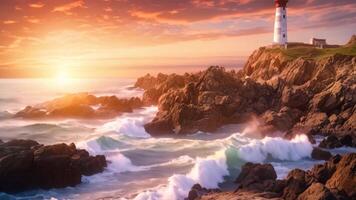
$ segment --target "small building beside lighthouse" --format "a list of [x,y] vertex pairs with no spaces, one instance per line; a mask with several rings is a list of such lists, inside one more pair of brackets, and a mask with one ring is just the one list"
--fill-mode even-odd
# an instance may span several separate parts
[[274,32],[273,43],[274,45],[278,45],[282,46],[287,47],[288,38],[287,31],[287,6],[288,0],[275,0],[276,13],[275,14]]

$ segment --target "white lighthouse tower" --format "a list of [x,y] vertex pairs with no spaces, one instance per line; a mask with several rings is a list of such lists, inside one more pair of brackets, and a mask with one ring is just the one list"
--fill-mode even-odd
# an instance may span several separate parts
[[280,45],[286,47],[287,45],[287,6],[288,0],[275,0],[276,12],[275,17],[274,32],[274,36],[273,43],[277,45]]

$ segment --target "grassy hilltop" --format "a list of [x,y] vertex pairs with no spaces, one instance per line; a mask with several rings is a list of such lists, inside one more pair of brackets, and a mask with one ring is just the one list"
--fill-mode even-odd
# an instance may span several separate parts
[[289,44],[287,49],[277,48],[275,48],[267,49],[268,52],[273,53],[279,54],[279,53],[285,56],[289,60],[291,60],[302,57],[302,58],[309,59],[317,60],[337,54],[345,55],[349,55],[356,56],[356,35],[354,35],[349,42],[345,45],[340,46],[336,45],[329,45],[325,48],[321,49],[308,44],[298,43],[291,43]]

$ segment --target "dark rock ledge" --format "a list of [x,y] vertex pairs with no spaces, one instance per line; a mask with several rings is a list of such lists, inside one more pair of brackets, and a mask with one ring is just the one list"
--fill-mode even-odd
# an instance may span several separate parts
[[142,107],[142,103],[139,97],[133,97],[129,99],[121,99],[114,96],[102,96],[98,97],[87,93],[77,93],[75,94],[68,94],[64,96],[45,102],[32,106],[28,106],[18,112],[14,116],[15,118],[34,119],[61,118],[79,118],[83,119],[110,118],[116,117],[120,114],[127,112],[132,112],[134,109]]
[[74,186],[81,183],[81,176],[83,175],[88,176],[102,172],[107,165],[106,158],[102,155],[94,156],[90,156],[86,150],[76,149],[76,147],[73,143],[69,145],[66,144],[42,145],[35,141],[29,140],[12,140],[7,142],[0,142],[0,192],[18,192],[30,189],[35,189],[39,188],[44,189],[57,188],[61,188],[69,186]]
[[240,174],[236,180],[238,187],[234,192],[221,192],[217,190],[207,190],[198,185],[193,187],[189,194],[188,200],[248,200],[257,199],[261,200],[266,199],[305,200],[341,200],[356,199],[356,152],[342,156],[338,155],[331,157],[328,161],[323,164],[317,164],[310,170],[306,171],[299,169],[291,170],[285,180],[276,180],[276,173],[272,165],[268,164],[261,164],[247,163],[243,166]]

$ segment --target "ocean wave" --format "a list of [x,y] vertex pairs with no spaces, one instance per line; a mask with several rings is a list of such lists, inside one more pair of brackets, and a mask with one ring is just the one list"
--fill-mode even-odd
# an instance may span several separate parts
[[196,158],[194,162],[195,163],[193,167],[190,172],[184,175],[182,174],[175,174],[168,178],[168,184],[157,189],[152,191],[146,191],[141,193],[135,197],[135,200],[174,200],[184,199],[187,195],[194,184],[198,183],[207,188],[217,188],[219,183],[224,181],[223,177],[229,175],[227,168],[226,161],[225,150],[217,152],[213,155],[206,158]]
[[306,135],[298,135],[291,140],[287,140],[279,137],[274,138],[270,137],[266,137],[261,140],[251,140],[249,144],[243,145],[238,149],[238,153],[240,158],[244,159],[245,161],[254,162],[264,162],[269,156],[275,159],[280,160],[290,160],[294,161],[299,160],[303,158],[310,157],[313,148]]
[[110,137],[105,136],[101,136],[101,137],[94,139],[77,143],[76,146],[83,149],[86,149],[90,154],[95,155],[105,155],[106,158],[109,164],[108,163],[107,171],[110,172],[118,173],[130,171],[141,171],[149,169],[146,167],[142,167],[133,165],[131,160],[125,156],[120,152],[120,147],[126,146],[125,145],[125,143],[123,143]]
[[151,120],[154,116],[157,111],[157,107],[147,107],[137,112],[124,115],[121,116],[117,118],[113,121],[106,123],[97,129],[98,132],[103,132],[101,133],[110,132],[114,132],[131,137],[138,138],[150,138],[151,136],[146,132],[144,128],[144,124]]
[[[135,198],[135,200],[180,200],[186,198],[192,186],[197,183],[206,188],[217,188],[220,183],[224,182],[224,177],[229,175],[229,169],[235,165],[241,166],[242,165],[241,161],[247,162],[263,162],[269,157],[280,160],[288,160],[293,161],[305,158],[310,156],[312,150],[312,146],[305,135],[300,135],[291,140],[287,140],[282,138],[274,138],[266,137],[262,140],[252,139],[243,139],[242,142],[248,144],[243,144],[239,146],[231,146],[228,148],[224,148],[213,155],[205,158],[195,158],[193,167],[188,174],[175,174],[168,178],[168,184],[157,189],[145,191],[139,194]],[[235,137],[229,137],[230,140],[237,138]]]
[[145,121],[143,117],[121,117],[114,120],[116,121],[109,122],[105,124],[97,130],[100,132],[111,132],[111,131],[131,137],[142,138],[149,138],[150,136],[145,130],[143,126]]

